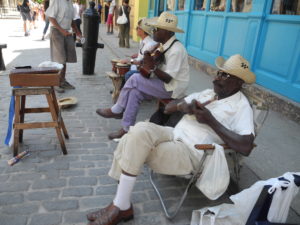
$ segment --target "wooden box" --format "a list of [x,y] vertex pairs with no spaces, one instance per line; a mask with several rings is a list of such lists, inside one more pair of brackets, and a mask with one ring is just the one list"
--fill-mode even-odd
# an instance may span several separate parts
[[52,67],[46,67],[42,68],[38,68],[20,69],[15,69],[11,70],[9,77],[10,77],[10,85],[13,86],[32,87],[53,86],[59,86],[60,80],[60,70],[57,69]]

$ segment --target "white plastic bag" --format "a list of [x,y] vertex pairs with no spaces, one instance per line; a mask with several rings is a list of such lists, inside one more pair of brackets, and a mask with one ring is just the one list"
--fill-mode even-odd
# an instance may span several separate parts
[[290,206],[293,199],[297,194],[299,189],[294,182],[294,177],[292,173],[286,173],[282,176],[286,179],[284,180],[277,180],[277,182],[268,190],[269,194],[273,193],[275,190],[275,192],[272,199],[272,203],[271,203],[267,218],[269,222],[276,223],[285,223],[287,218]]
[[122,13],[123,11],[122,15],[117,18],[117,24],[125,24],[129,21],[128,20],[124,11],[123,5],[122,7]]
[[37,66],[40,67],[54,67],[60,70],[63,69],[63,65],[56,62],[49,61],[45,61],[41,63]]
[[226,190],[229,184],[230,178],[229,170],[224,152],[224,148],[217,144],[213,144],[215,145],[215,149],[212,155],[207,157],[205,162],[203,171],[199,179],[197,180],[196,185],[205,196],[212,200],[219,198]]

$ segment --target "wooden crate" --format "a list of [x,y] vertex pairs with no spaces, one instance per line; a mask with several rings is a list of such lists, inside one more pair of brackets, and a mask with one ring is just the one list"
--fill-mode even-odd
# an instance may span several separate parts
[[60,70],[50,67],[46,67],[48,68],[41,68],[19,69],[13,69],[10,73],[9,78],[10,76],[10,85],[13,86],[32,87],[55,86],[59,86],[60,80]]

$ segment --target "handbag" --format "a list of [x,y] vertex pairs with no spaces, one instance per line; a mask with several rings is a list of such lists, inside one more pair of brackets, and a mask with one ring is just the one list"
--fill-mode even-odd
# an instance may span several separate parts
[[117,18],[117,24],[125,24],[129,21],[128,20],[124,11],[123,5],[122,7],[122,15]]
[[197,180],[196,185],[205,196],[212,200],[219,198],[226,190],[229,184],[230,178],[229,170],[224,152],[224,148],[217,144],[213,144],[215,145],[215,149],[212,155],[207,157],[204,167],[203,171],[199,179]]

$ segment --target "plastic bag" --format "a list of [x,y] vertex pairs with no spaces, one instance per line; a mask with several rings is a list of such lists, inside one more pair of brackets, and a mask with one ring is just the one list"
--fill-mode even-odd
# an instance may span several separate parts
[[269,194],[273,193],[275,190],[275,192],[272,199],[272,203],[271,203],[267,218],[268,218],[268,221],[275,223],[285,223],[287,218],[290,206],[293,199],[297,194],[298,192],[298,188],[294,182],[294,178],[292,174],[293,173],[286,173],[282,176],[286,179],[284,180],[279,180],[268,190]]
[[123,5],[122,7],[122,13],[123,11],[122,15],[117,18],[117,24],[125,24],[129,21],[128,20],[124,11]]
[[205,196],[212,200],[219,198],[226,190],[229,184],[230,179],[230,175],[229,171],[228,166],[224,152],[224,148],[217,144],[213,144],[215,145],[215,149],[212,155],[207,157],[204,167],[203,171],[199,179],[197,180],[196,185]]

